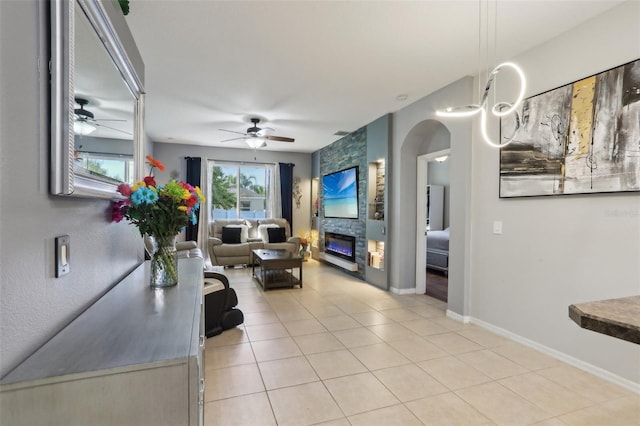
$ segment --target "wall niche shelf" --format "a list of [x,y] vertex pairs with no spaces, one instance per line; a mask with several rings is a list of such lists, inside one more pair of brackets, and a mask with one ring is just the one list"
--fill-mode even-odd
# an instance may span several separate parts
[[384,220],[385,210],[385,188],[386,182],[385,161],[381,159],[377,161],[368,163],[368,212],[367,216],[369,220]]
[[384,241],[368,240],[367,245],[368,249],[367,254],[367,265],[372,268],[384,271]]

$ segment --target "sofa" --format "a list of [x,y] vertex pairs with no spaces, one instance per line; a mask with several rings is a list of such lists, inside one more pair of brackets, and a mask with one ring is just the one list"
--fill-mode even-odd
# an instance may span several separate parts
[[[196,241],[184,241],[182,242],[176,242],[175,246],[177,253],[177,259],[195,257],[202,258],[202,252],[198,247]],[[151,254],[154,250],[153,245],[151,241],[146,234],[143,238],[145,250],[145,259],[150,260]]]
[[[292,253],[297,254],[300,248],[300,237],[291,237],[291,229],[287,219],[277,218],[271,219],[216,219],[209,223],[208,251],[213,265],[222,266],[240,265],[244,264],[249,265],[253,264],[253,257],[252,250],[259,249],[276,249],[287,250]],[[240,228],[240,241],[229,239],[231,228]],[[270,235],[284,232],[283,242],[269,242]],[[281,228],[276,231],[272,228]]]

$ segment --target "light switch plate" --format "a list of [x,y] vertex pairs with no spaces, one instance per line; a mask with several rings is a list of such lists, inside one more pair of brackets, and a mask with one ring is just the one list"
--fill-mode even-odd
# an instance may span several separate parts
[[499,235],[503,233],[502,226],[502,221],[494,221],[493,224],[493,234]]
[[70,270],[70,237],[67,235],[63,235],[55,238],[55,243],[56,251],[55,249],[56,269],[55,274],[56,278],[67,274]]

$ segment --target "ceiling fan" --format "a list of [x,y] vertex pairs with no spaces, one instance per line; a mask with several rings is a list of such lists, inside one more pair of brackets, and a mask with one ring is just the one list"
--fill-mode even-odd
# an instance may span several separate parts
[[74,109],[75,118],[74,123],[74,133],[84,136],[91,134],[99,127],[131,135],[131,133],[115,128],[102,124],[99,122],[108,121],[117,121],[124,122],[127,120],[121,119],[96,119],[94,114],[84,107],[90,103],[87,99],[76,97],[75,101],[80,107]]
[[269,135],[264,134],[264,130],[274,130],[267,127],[261,128],[257,126],[260,121],[260,118],[254,117],[250,119],[254,126],[247,128],[246,133],[223,129],[218,129],[222,131],[239,134],[243,136],[224,140],[220,142],[226,142],[243,139],[252,148],[261,148],[266,146],[266,140],[284,142],[294,142],[293,138]]

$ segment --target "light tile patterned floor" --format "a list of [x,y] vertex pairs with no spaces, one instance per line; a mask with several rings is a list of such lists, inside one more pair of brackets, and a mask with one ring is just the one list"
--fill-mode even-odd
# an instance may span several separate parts
[[396,296],[353,278],[332,267],[310,261],[304,264],[304,288],[271,290],[265,293],[251,277],[251,269],[226,269],[225,273],[238,294],[239,304],[245,315],[245,324],[207,340],[205,356],[205,425],[247,425],[331,425],[335,426],[440,425],[640,425],[640,396],[533,350],[473,325],[462,324],[445,317],[446,304],[425,295]]

